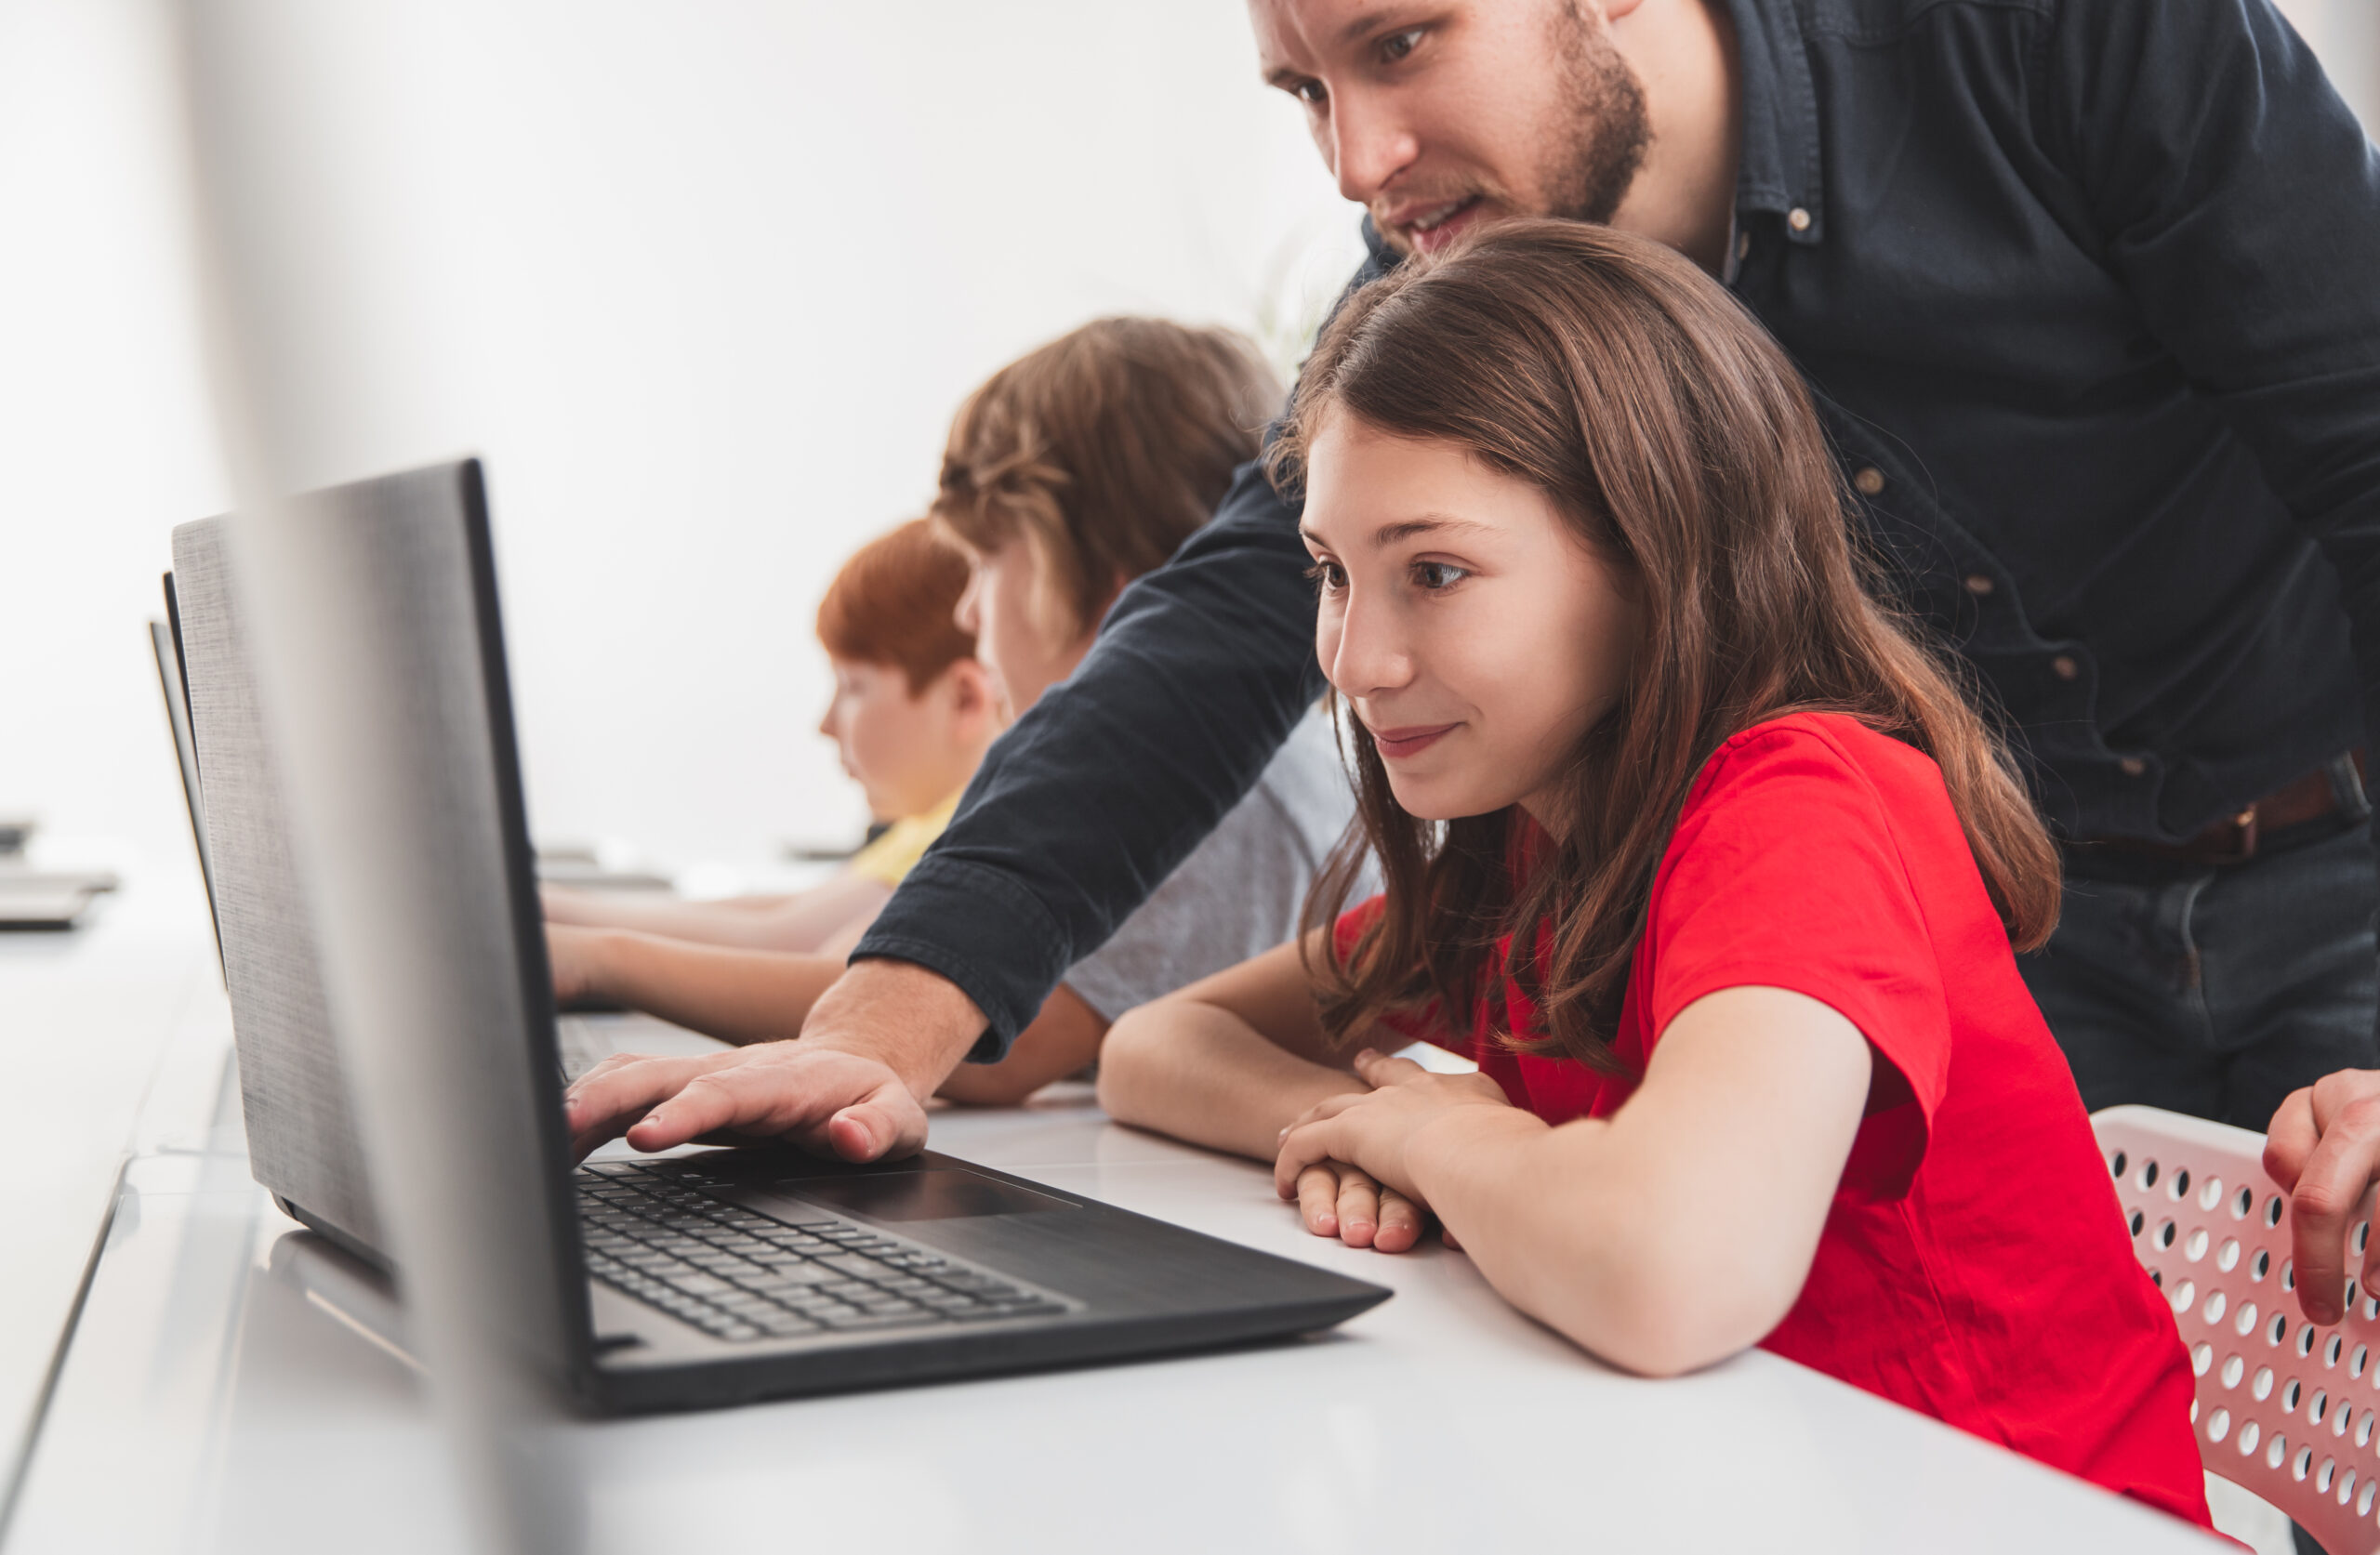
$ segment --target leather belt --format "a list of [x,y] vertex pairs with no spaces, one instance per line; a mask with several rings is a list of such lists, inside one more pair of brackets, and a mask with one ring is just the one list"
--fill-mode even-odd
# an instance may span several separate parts
[[[2185,842],[2170,844],[2120,837],[2088,837],[2069,844],[2136,857],[2195,864],[2237,863],[2254,857],[2264,837],[2342,812],[2342,805],[2329,762],[2253,802],[2234,815],[2212,824]],[[2350,753],[2359,779],[2366,772],[2366,752],[2360,747]]]

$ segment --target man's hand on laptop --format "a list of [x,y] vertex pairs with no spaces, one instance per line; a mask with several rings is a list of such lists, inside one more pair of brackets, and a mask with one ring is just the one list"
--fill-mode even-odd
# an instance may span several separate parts
[[615,1055],[581,1078],[567,1094],[566,1114],[578,1157],[624,1133],[632,1148],[654,1153],[696,1140],[719,1142],[788,1140],[814,1153],[860,1162],[917,1153],[926,1141],[927,1123],[922,1102],[962,1059],[986,1023],[972,1002],[948,981],[910,963],[869,959],[856,964],[819,999],[798,1039],[760,1044],[689,1060]]

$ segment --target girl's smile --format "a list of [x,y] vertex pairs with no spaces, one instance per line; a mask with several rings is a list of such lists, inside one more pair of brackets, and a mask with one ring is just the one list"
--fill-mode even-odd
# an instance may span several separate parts
[[1460,722],[1430,726],[1416,726],[1390,729],[1373,729],[1369,731],[1377,748],[1384,760],[1395,761],[1410,758],[1434,746],[1446,735],[1461,727]]

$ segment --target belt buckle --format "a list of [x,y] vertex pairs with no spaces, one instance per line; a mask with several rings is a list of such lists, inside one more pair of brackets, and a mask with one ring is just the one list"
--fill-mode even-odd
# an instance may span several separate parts
[[2258,806],[2251,804],[2230,819],[2229,824],[2236,845],[2235,858],[2243,861],[2254,857],[2259,837]]

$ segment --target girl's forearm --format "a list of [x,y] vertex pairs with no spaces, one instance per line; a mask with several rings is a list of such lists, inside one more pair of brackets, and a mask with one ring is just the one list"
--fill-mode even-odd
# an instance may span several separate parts
[[1673,1245],[1680,1229],[1666,1223],[1654,1184],[1632,1182],[1625,1163],[1615,1159],[1610,1124],[1580,1119],[1554,1129],[1526,1113],[1464,1109],[1417,1136],[1408,1160],[1415,1191],[1456,1236],[1493,1287],[1514,1305],[1608,1362],[1644,1375],[1669,1375],[1711,1363],[1742,1346],[1710,1335],[1696,1292],[1675,1289],[1661,1271],[1675,1267]]
[[842,961],[826,956],[719,948],[622,930],[604,935],[589,976],[590,991],[730,1043],[747,1044],[797,1036],[813,1004],[843,971]]
[[1230,1012],[1192,1000],[1166,1000],[1127,1013],[1110,1031],[1101,1053],[1099,1098],[1112,1117],[1188,1141],[1267,1161],[1274,1159],[1280,1131],[1313,1106],[1333,1095],[1369,1088],[1351,1072],[1321,1066],[1287,1052]]

